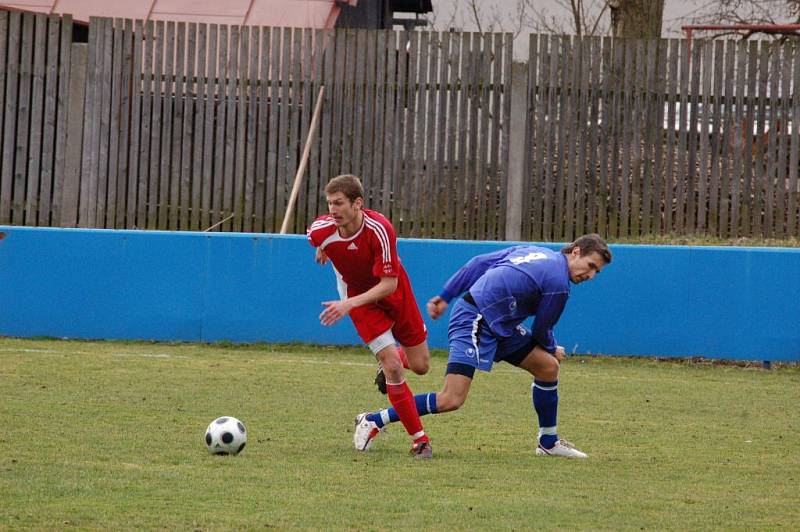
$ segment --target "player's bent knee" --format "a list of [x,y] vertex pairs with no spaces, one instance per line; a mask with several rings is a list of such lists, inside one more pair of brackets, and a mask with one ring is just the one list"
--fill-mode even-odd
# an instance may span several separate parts
[[466,395],[449,394],[443,391],[438,393],[436,398],[437,400],[437,408],[438,412],[448,412],[458,410],[464,403],[466,399]]
[[427,374],[430,368],[429,360],[425,359],[426,360],[409,360],[409,367],[415,374],[419,375],[423,375]]

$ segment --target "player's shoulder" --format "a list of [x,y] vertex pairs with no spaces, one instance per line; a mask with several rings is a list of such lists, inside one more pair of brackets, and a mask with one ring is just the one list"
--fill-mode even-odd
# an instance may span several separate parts
[[389,234],[394,235],[395,233],[392,223],[382,214],[380,212],[369,209],[363,209],[365,228],[371,231],[383,234]]
[[335,222],[330,214],[327,214],[317,217],[307,229],[307,234],[315,233],[322,231],[330,231],[336,228]]

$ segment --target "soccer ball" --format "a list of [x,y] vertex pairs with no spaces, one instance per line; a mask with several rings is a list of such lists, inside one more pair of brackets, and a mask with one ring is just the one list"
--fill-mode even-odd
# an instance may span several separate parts
[[244,449],[247,438],[245,425],[239,420],[233,417],[226,416],[217,418],[209,424],[205,434],[205,441],[208,451],[213,454],[226,455],[236,455]]

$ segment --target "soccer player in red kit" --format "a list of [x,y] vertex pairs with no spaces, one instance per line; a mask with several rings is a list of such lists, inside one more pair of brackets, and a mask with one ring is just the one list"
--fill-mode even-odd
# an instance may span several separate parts
[[[396,236],[392,224],[380,213],[364,208],[364,192],[360,180],[352,175],[339,175],[324,187],[329,214],[318,217],[306,232],[310,242],[316,249],[316,263],[324,264],[331,260],[337,276],[340,300],[321,302],[325,308],[318,317],[323,325],[330,326],[349,314],[360,337],[377,357],[385,377],[388,398],[413,441],[411,452],[418,458],[432,458],[432,451],[429,439],[425,433],[410,389],[404,378],[404,366],[419,374],[428,373],[430,355],[427,343],[427,330],[416,302],[408,276],[401,264],[396,251]],[[365,422],[366,413],[356,417],[356,426]],[[403,347],[397,348],[396,341]]]

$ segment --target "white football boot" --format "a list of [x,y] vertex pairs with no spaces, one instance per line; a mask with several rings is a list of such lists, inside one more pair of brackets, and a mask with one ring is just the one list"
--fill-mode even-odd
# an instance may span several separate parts
[[383,429],[378,427],[377,424],[367,419],[368,412],[358,414],[355,419],[355,428],[353,438],[355,448],[359,451],[368,451],[377,435],[381,433]]
[[563,439],[559,439],[551,449],[545,449],[539,444],[535,452],[537,456],[558,456],[570,458],[587,458],[588,455],[575,448],[573,444]]

